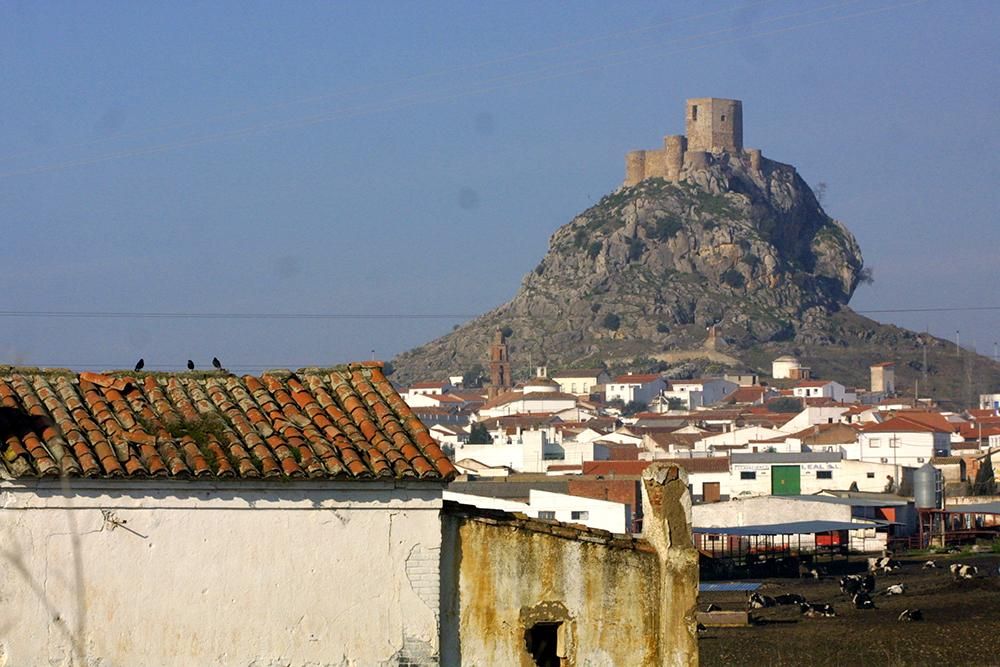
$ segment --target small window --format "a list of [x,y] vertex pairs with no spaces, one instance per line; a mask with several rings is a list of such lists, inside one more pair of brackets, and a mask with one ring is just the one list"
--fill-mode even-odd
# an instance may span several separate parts
[[556,519],[554,511],[538,511],[538,519],[545,519],[552,520]]
[[875,473],[873,472],[868,472],[867,471],[866,476],[868,479],[874,479],[875,477]]
[[721,121],[724,122],[726,121],[726,116],[727,115],[723,114],[721,116]]
[[589,520],[589,511],[571,511],[571,520]]
[[820,470],[816,472],[817,479],[832,479],[832,471],[828,470]]
[[869,439],[869,445],[874,448],[876,448],[880,447],[880,440],[877,438],[873,438]]
[[560,665],[562,656],[559,645],[559,632],[561,623],[555,622],[539,623],[534,625],[525,632],[525,644],[534,664],[541,667],[556,667]]
[[693,120],[697,121],[698,117],[698,106],[693,104],[692,109],[692,120]]
[[756,480],[756,471],[741,471],[740,476],[740,480]]

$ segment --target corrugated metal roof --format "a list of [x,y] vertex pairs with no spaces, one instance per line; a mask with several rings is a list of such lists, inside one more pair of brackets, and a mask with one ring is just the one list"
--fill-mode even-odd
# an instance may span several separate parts
[[848,505],[854,507],[873,507],[904,506],[908,504],[908,501],[904,499],[884,499],[862,498],[855,497],[850,498],[820,495],[799,495],[795,496],[781,496],[779,497],[795,500],[819,502],[842,505]]
[[710,582],[699,584],[699,592],[721,592],[744,591],[755,591],[760,588],[761,583],[757,582]]
[[812,534],[844,530],[855,530],[874,527],[874,524],[834,521],[815,520],[761,525],[721,527],[693,527],[693,533],[744,536]]
[[1000,501],[984,503],[953,505],[945,507],[947,512],[956,512],[984,514],[1000,514]]

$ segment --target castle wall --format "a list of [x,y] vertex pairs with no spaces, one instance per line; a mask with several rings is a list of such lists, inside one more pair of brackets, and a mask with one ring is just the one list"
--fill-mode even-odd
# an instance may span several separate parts
[[744,152],[753,171],[761,171],[762,156],[760,149],[743,149],[742,116],[742,101],[716,98],[696,98],[687,100],[685,120],[687,135],[669,135],[665,137],[662,149],[629,151],[626,156],[625,186],[633,186],[646,179],[658,177],[670,181],[679,181],[684,168],[701,168],[709,165],[713,162],[712,153],[723,151],[738,155]]

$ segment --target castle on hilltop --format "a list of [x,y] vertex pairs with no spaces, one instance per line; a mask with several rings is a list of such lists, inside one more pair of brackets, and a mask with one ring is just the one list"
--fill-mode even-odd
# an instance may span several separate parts
[[748,157],[751,169],[760,170],[761,154],[760,149],[743,149],[742,101],[738,100],[715,98],[695,98],[686,100],[685,127],[686,135],[667,135],[662,149],[632,151],[627,154],[625,185],[632,186],[648,178],[659,177],[669,181],[679,181],[682,169],[686,166],[700,166],[709,164],[711,154],[724,152]]

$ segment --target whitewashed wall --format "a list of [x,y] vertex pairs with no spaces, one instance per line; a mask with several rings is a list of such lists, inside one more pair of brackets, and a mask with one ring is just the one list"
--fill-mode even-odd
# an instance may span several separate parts
[[55,480],[28,485],[0,484],[0,538],[3,566],[0,570],[0,654],[8,665],[356,665],[398,664],[406,656],[414,665],[437,664],[441,488],[424,484],[395,489],[391,483],[306,482],[274,484],[74,481],[67,495]]

